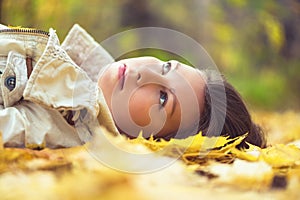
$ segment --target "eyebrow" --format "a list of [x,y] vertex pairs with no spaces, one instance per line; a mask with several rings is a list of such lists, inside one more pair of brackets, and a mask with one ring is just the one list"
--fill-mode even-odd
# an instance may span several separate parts
[[171,113],[171,118],[173,114],[174,114],[177,103],[177,98],[175,94],[175,90],[174,89],[170,89],[170,92],[173,96],[173,101]]

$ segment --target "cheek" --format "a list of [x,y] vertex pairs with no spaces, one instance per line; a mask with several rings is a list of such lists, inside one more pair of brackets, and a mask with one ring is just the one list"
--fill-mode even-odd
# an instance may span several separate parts
[[99,76],[98,82],[98,86],[101,90],[102,91],[106,101],[109,102],[110,102],[113,90],[114,86],[115,88],[115,83],[113,79],[110,75],[110,71],[108,69],[100,78]]
[[150,117],[149,113],[149,109],[151,106],[151,100],[149,97],[149,93],[147,98],[147,92],[139,91],[138,89],[138,91],[134,93],[131,97],[129,101],[129,111],[133,121],[138,125],[141,126],[145,126],[149,124],[151,120]]
[[176,128],[172,122],[174,121],[170,119],[165,110],[160,108],[158,103],[159,93],[156,91],[160,91],[154,86],[147,86],[139,89],[131,95],[129,102],[129,111],[131,119],[134,123],[142,128],[144,136],[149,138],[150,134],[157,135],[164,135],[172,131]]

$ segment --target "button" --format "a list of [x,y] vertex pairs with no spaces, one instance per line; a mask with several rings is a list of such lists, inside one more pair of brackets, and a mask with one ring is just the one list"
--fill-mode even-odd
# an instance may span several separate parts
[[11,91],[15,88],[16,82],[16,78],[14,77],[7,77],[5,80],[5,86]]

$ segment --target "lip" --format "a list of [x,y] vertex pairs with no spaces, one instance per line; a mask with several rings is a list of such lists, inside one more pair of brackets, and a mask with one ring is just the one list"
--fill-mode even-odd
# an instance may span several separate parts
[[118,71],[118,80],[119,80],[121,85],[121,89],[123,89],[124,84],[125,80],[125,75],[127,67],[126,64],[121,64],[123,65],[119,66]]
[[118,79],[120,79],[125,75],[126,69],[127,68],[126,64],[121,64],[121,66],[119,66],[118,71]]

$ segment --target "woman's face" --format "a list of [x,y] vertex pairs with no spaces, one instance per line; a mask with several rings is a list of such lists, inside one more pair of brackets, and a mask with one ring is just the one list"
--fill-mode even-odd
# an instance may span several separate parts
[[183,130],[188,128],[198,122],[204,103],[204,90],[205,82],[199,71],[191,67],[175,61],[171,61],[165,62],[153,57],[140,57],[121,60],[106,67],[101,74],[98,83],[103,92],[104,96],[118,129],[130,137],[137,137],[141,130],[145,138],[150,136],[168,138],[175,136],[178,130]]

